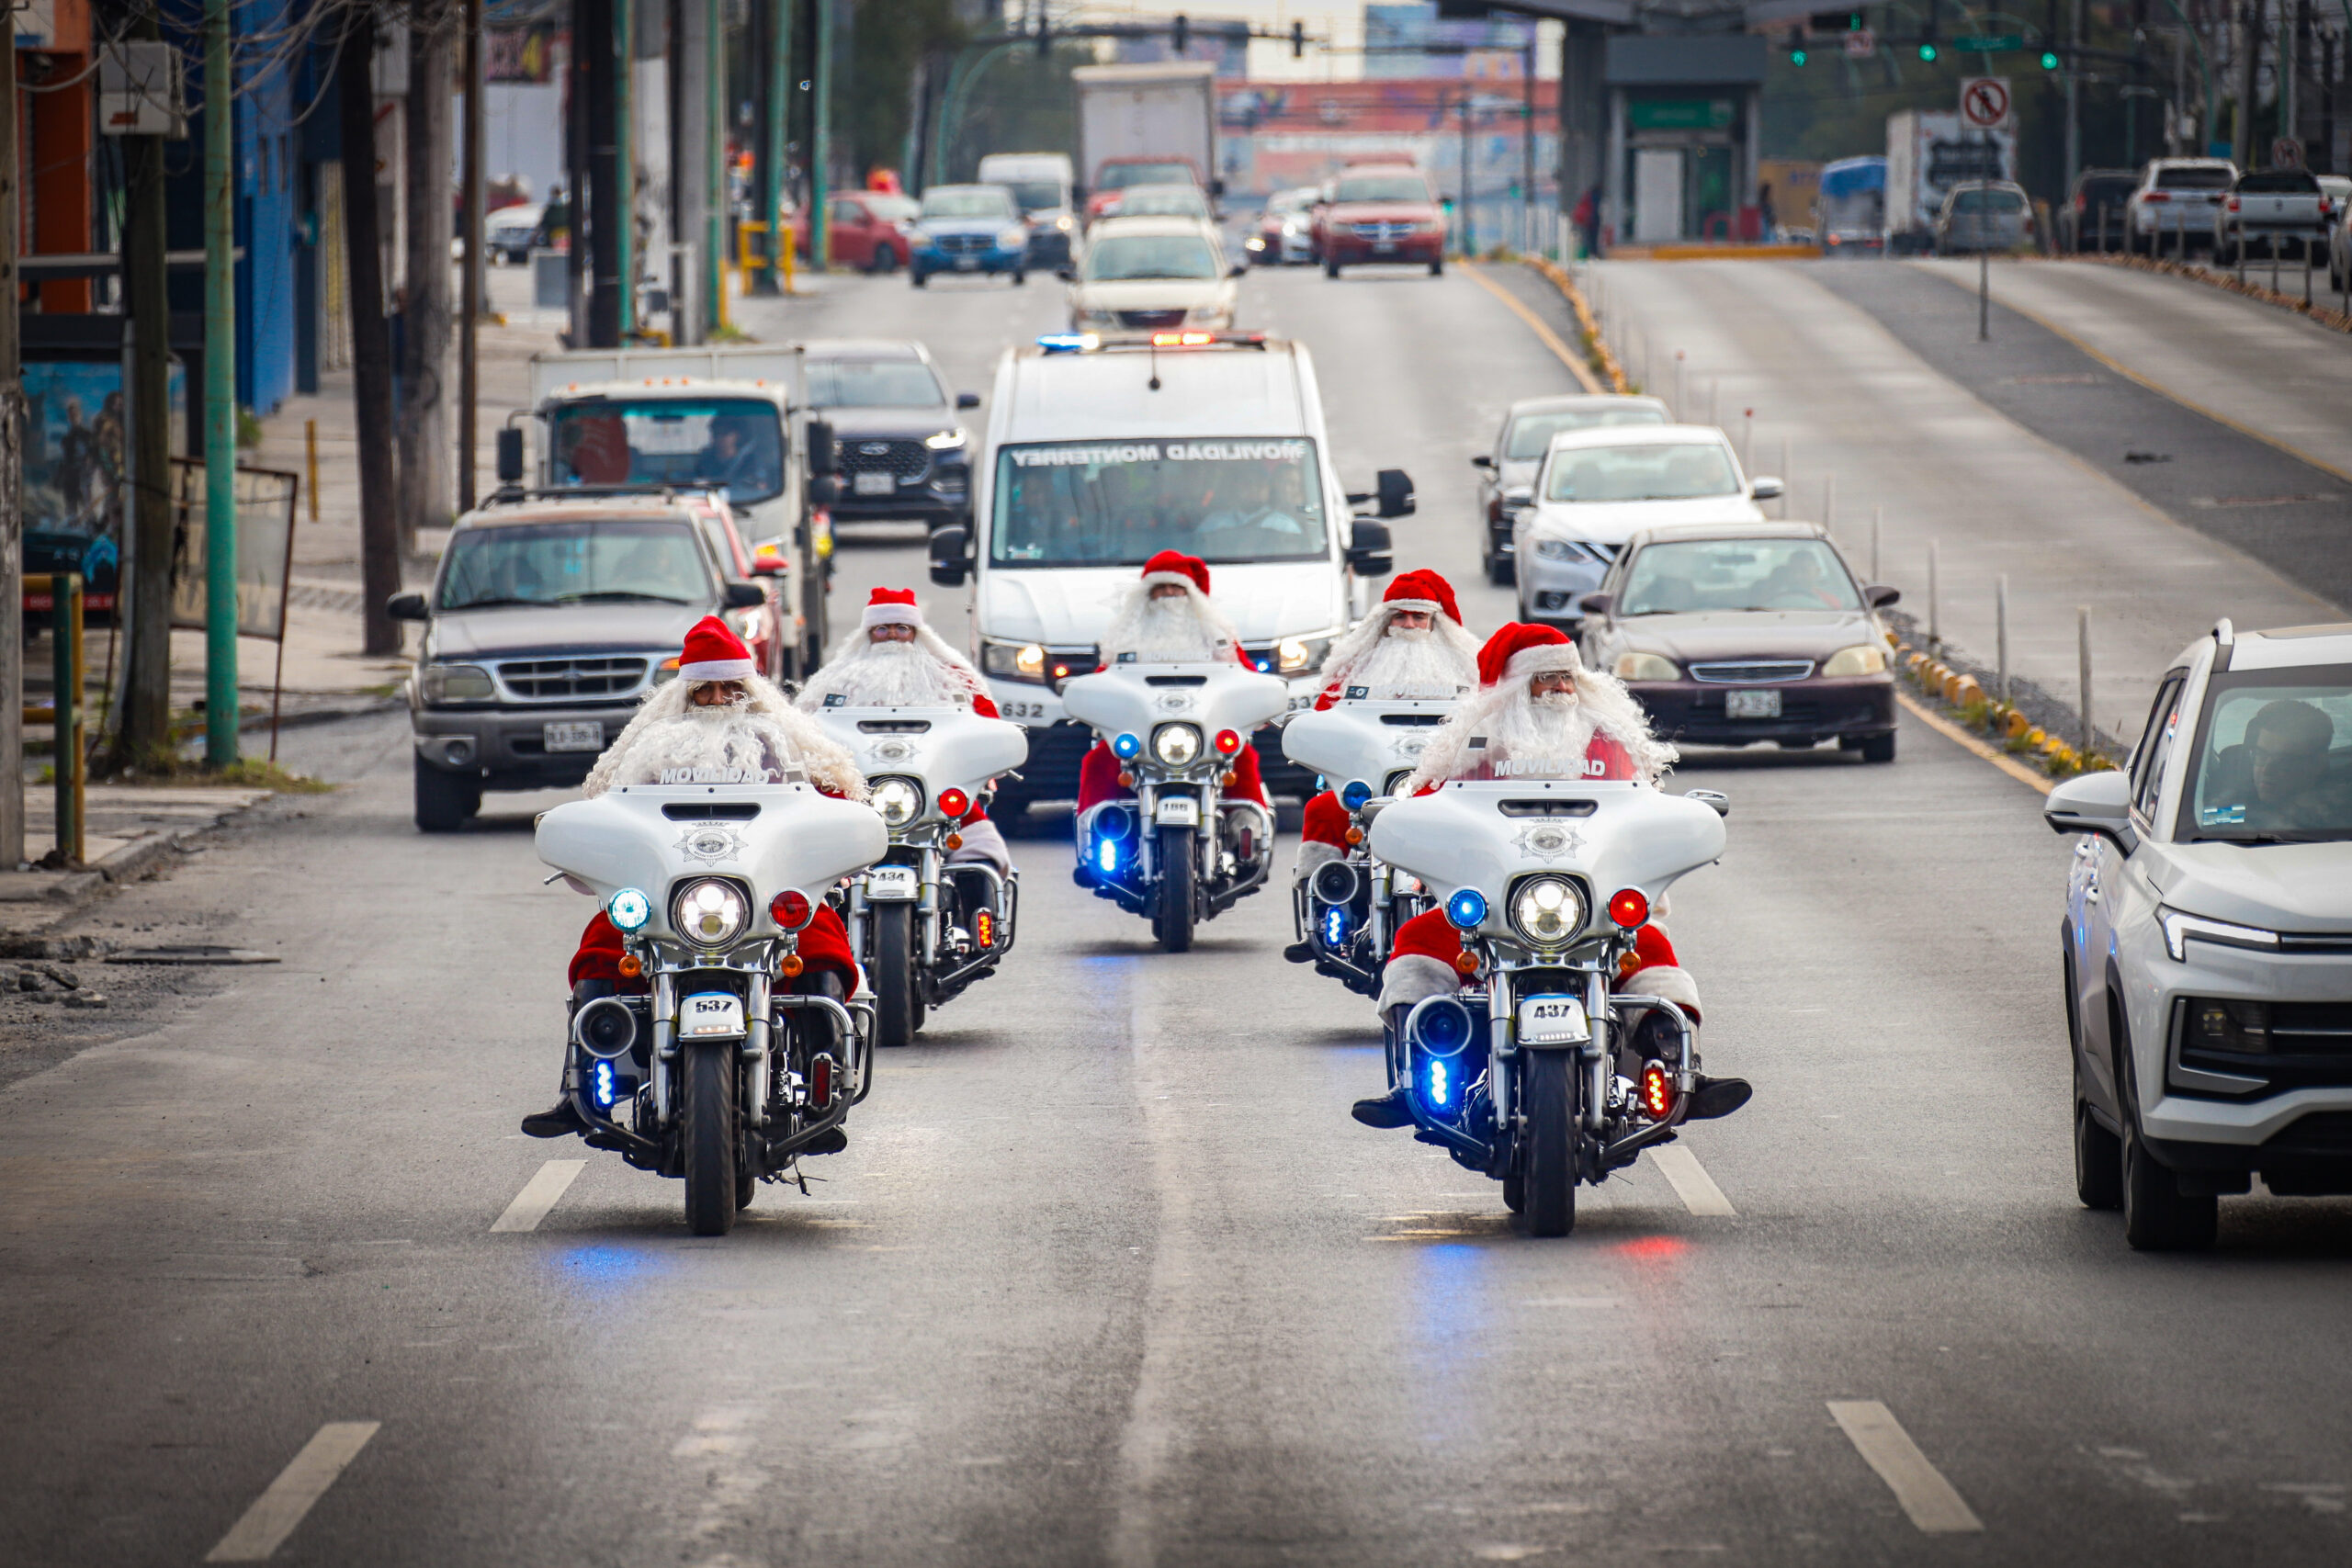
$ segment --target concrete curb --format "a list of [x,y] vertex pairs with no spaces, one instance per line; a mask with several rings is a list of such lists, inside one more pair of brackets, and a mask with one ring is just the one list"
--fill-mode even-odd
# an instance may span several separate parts
[[2322,296],[2315,293],[2312,304],[2305,305],[2300,298],[2249,282],[2242,284],[2233,276],[2206,268],[2134,255],[2070,254],[2050,259],[2069,264],[2102,265],[2183,278],[2300,315],[2331,331],[2352,333],[2352,315],[2317,302]]
[[1569,305],[1599,361],[1600,376],[1609,383],[1608,389],[1621,395],[1629,393],[1630,384],[1620,362],[1601,333],[1586,299],[1565,269],[1548,259],[1541,256],[1522,258],[1523,263],[1551,283]]

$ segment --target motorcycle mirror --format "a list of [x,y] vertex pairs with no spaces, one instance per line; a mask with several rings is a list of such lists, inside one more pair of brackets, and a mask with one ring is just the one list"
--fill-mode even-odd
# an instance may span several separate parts
[[1693,800],[1713,809],[1722,818],[1727,818],[1730,810],[1730,803],[1727,795],[1720,792],[1704,789],[1692,789],[1684,792],[1685,798]]

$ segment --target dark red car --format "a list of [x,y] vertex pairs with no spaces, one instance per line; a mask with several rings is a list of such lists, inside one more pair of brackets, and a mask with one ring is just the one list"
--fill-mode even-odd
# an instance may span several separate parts
[[1334,181],[1325,200],[1316,209],[1313,238],[1328,276],[1338,277],[1343,266],[1369,263],[1424,263],[1432,276],[1442,273],[1447,220],[1423,174],[1408,164],[1350,166]]
[[832,265],[854,266],[871,272],[887,272],[908,265],[911,248],[906,231],[920,210],[917,201],[896,193],[858,191],[839,194],[829,199],[828,253]]

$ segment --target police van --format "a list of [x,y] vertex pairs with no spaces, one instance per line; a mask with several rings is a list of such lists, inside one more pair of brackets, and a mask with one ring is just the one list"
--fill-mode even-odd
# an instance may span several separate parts
[[[1064,716],[1061,683],[1098,667],[1098,646],[1121,596],[1152,554],[1171,547],[1208,563],[1215,601],[1232,620],[1253,663],[1291,682],[1294,708],[1311,705],[1328,647],[1370,604],[1371,580],[1392,570],[1388,519],[1413,513],[1412,483],[1404,470],[1382,470],[1374,492],[1350,494],[1336,474],[1312,361],[1305,346],[1262,334],[1172,331],[1127,339],[1056,333],[1008,353],[998,367],[983,461],[975,467],[972,524],[939,529],[931,538],[931,581],[944,586],[972,585],[973,654],[1003,716],[1030,728],[1030,760],[1023,779],[1000,785],[998,811],[1015,815],[1031,801],[1070,799],[1091,732]],[[1271,729],[1256,739],[1270,789],[1302,796],[1312,781],[1283,758]],[[1355,505],[1371,502],[1377,516],[1356,516]]]

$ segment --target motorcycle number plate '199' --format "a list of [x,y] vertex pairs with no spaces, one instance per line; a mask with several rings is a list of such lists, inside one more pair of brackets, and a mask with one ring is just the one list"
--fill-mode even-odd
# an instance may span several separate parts
[[707,992],[688,995],[681,1002],[679,1032],[683,1038],[741,1037],[745,1034],[743,1008],[741,998],[727,992]]
[[1176,826],[1198,826],[1200,807],[1198,800],[1190,796],[1166,796],[1158,800],[1155,810],[1155,821],[1157,825]]
[[871,869],[867,874],[865,893],[869,902],[909,901],[916,899],[919,892],[917,873],[914,868],[903,866],[883,866]]
[[1517,1043],[1524,1047],[1584,1043],[1590,1036],[1586,1011],[1578,998],[1558,994],[1547,994],[1525,998],[1519,1005],[1516,1026]]

